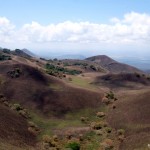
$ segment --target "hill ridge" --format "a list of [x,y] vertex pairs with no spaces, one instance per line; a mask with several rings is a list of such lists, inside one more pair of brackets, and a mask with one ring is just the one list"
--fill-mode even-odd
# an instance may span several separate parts
[[96,63],[97,64],[98,64],[104,68],[105,69],[109,71],[109,72],[116,73],[121,73],[123,72],[132,73],[136,72],[141,73],[143,72],[139,69],[135,67],[131,66],[127,64],[121,63],[113,59],[106,55],[96,55],[98,56],[94,56],[86,58],[85,60],[91,61]]

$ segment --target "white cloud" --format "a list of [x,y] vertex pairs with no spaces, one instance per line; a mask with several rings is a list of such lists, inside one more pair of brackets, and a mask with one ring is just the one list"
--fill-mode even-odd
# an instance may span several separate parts
[[37,43],[60,42],[83,43],[120,43],[124,44],[129,43],[148,43],[150,40],[150,15],[148,14],[143,14],[132,12],[124,15],[123,19],[116,18],[112,18],[110,23],[106,24],[102,24],[87,22],[75,22],[67,21],[62,23],[54,24],[50,24],[46,26],[42,25],[37,22],[33,22],[29,24],[24,24],[20,29],[16,30],[15,26],[6,18],[2,17],[1,19],[0,17],[0,42],[8,42],[12,41],[13,42],[14,40],[21,43]]
[[14,32],[15,26],[11,23],[10,22],[7,18],[3,17],[0,17],[0,42],[3,42],[8,43],[12,41],[13,37],[13,35],[16,33]]

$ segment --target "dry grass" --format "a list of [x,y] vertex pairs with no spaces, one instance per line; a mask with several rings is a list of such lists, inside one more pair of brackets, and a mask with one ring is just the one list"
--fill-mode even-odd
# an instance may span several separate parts
[[[103,95],[103,93],[97,92],[92,91],[81,88],[78,88],[69,86],[56,78],[53,77],[45,74],[39,70],[30,66],[25,65],[21,64],[12,64],[14,65],[6,64],[2,64],[4,65],[0,65],[0,74],[2,74],[5,79],[5,83],[2,85],[0,87],[1,92],[9,99],[14,99],[16,103],[17,102],[18,102],[22,105],[26,106],[28,108],[37,109],[39,110],[46,115],[52,115],[61,116],[66,113],[70,111],[74,111],[79,110],[85,108],[92,108],[99,107],[101,104],[101,99]],[[18,69],[19,67],[22,72],[21,77],[12,79],[11,77],[7,76],[7,72],[17,67]]]
[[120,149],[123,150],[129,149],[129,150],[141,148],[145,149],[146,148],[148,143],[150,143],[150,120],[149,116],[150,112],[150,103],[149,98],[150,96],[149,89],[142,90],[128,91],[123,92],[125,93],[120,93],[119,99],[116,103],[117,107],[115,110],[111,110],[109,113],[108,118],[110,124],[117,129],[122,128],[126,131],[125,132],[126,140],[121,144]]
[[14,111],[9,109],[8,107],[2,106],[0,103],[0,115],[1,113],[0,120],[0,144],[1,146],[4,145],[2,146],[6,145],[2,143],[6,142],[8,145],[12,145],[13,148],[13,145],[19,147],[23,147],[27,145],[31,145],[31,146],[35,145],[36,141],[35,136],[28,132],[28,128],[27,121],[22,117]]

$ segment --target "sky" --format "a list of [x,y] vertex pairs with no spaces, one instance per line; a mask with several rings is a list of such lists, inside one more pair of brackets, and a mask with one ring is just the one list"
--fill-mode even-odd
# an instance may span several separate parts
[[55,54],[80,54],[85,56],[101,54],[105,54],[117,57],[142,57],[140,58],[150,57],[150,0],[4,0],[0,0],[1,7],[0,10],[0,47],[13,49],[18,48],[26,48],[35,53],[47,56]]

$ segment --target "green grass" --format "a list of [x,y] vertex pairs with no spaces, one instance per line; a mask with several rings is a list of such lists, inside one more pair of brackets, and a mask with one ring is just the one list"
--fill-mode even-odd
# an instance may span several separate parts
[[30,111],[31,117],[33,122],[38,125],[38,128],[39,126],[41,130],[42,128],[41,135],[40,133],[39,138],[43,137],[41,136],[45,134],[52,135],[53,133],[51,132],[55,129],[62,129],[68,127],[79,127],[83,126],[83,125],[80,120],[80,118],[75,119],[74,117],[73,119],[73,116],[68,119],[64,118],[66,119],[49,118],[45,118],[44,116],[38,115],[37,114],[32,112],[32,114]]
[[[52,132],[55,130],[59,132],[60,130],[60,134],[63,134],[63,131],[70,127],[88,127],[88,124],[84,123],[82,123],[80,119],[82,116],[87,117],[89,118],[90,122],[96,121],[101,119],[96,117],[96,113],[99,111],[107,112],[107,107],[104,106],[106,105],[102,105],[100,108],[94,109],[88,108],[76,111],[77,112],[71,112],[67,113],[64,117],[60,119],[61,118],[47,117],[47,118],[39,113],[34,112],[30,112],[31,116],[33,122],[40,127],[41,131],[40,135],[38,137],[39,141],[41,141],[43,135],[48,135],[53,136],[51,135],[56,134]],[[102,136],[97,135],[94,131],[88,131],[84,136],[84,141],[80,143],[81,147],[81,150],[85,150],[83,149],[90,150],[97,150],[100,148],[100,144],[102,141],[104,137]],[[66,145],[67,143],[66,139],[64,138],[59,144],[63,145],[62,146],[62,147]],[[87,139],[90,137],[90,140]]]
[[93,120],[93,121],[97,119],[96,114],[97,111],[105,111],[105,107],[103,106],[100,108],[94,109],[88,108],[80,110],[76,112],[71,112],[66,114],[63,119],[55,118],[51,117],[47,118],[38,113],[32,112],[30,112],[31,117],[33,122],[40,127],[41,130],[42,128],[41,134],[39,136],[40,140],[42,136],[42,135],[46,134],[51,135],[54,133],[52,131],[55,129],[63,129],[69,127],[82,127],[86,125],[82,123],[80,119],[81,116],[87,117],[90,119],[88,120]]
[[102,141],[103,137],[96,135],[94,131],[92,131],[88,132],[85,136],[85,138],[90,137],[91,140],[89,142],[88,140],[85,142],[87,143],[81,146],[83,148],[81,149],[92,150],[98,150],[100,147],[100,142]]
[[95,87],[97,86],[95,86],[91,84],[90,85],[90,81],[82,77],[76,76],[72,76],[71,79],[72,77],[72,81],[69,81],[71,84],[79,86],[83,88],[94,90],[98,89]]
[[69,120],[75,119],[75,120],[79,119],[79,121],[81,116],[86,117],[90,118],[89,119],[94,121],[94,120],[98,118],[96,118],[96,114],[99,110],[100,111],[106,112],[107,110],[107,108],[106,107],[102,105],[101,107],[93,109],[91,108],[87,108],[79,110],[76,112],[71,112],[66,114],[65,117],[67,119],[71,119]]
[[52,84],[52,82],[49,86],[49,88],[50,88],[55,91],[63,91],[63,87],[61,85],[57,84]]

